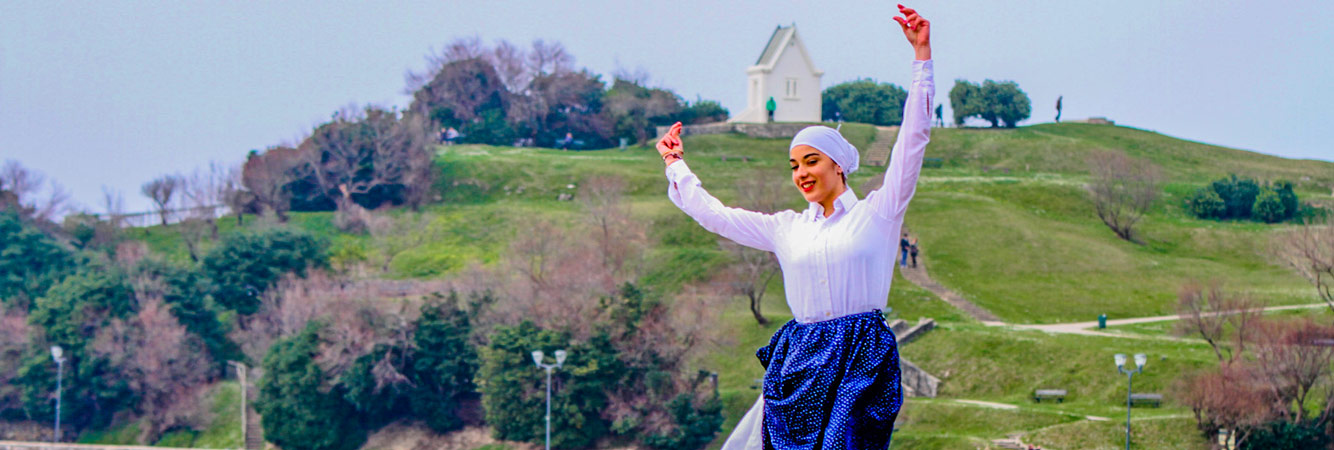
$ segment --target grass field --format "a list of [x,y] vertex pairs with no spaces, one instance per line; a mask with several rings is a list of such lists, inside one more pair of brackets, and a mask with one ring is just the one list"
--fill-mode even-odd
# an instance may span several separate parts
[[[927,156],[944,160],[941,168],[925,169],[905,225],[920,239],[928,269],[935,280],[1012,323],[1052,323],[1173,314],[1177,289],[1188,280],[1223,280],[1226,288],[1275,305],[1317,302],[1314,288],[1269,257],[1271,237],[1292,224],[1201,221],[1188,216],[1181,207],[1185,197],[1210,180],[1234,173],[1269,180],[1284,178],[1294,181],[1303,200],[1330,205],[1329,186],[1334,186],[1334,163],[1292,160],[1185,141],[1131,128],[1078,124],[1045,124],[1009,130],[936,129]],[[1163,392],[1169,399],[1162,408],[1135,408],[1136,443],[1140,448],[1201,448],[1204,444],[1187,412],[1171,399],[1176,377],[1214,362],[1212,351],[1200,343],[1048,334],[984,326],[897,275],[888,301],[892,316],[915,322],[922,317],[936,318],[940,327],[902,349],[901,354],[942,379],[940,398],[909,400],[899,421],[894,449],[974,449],[1015,432],[1049,448],[1121,448],[1126,378],[1115,371],[1112,353],[1148,353],[1149,364],[1135,382],[1137,392]],[[424,208],[437,239],[397,256],[385,276],[396,278],[446,278],[469,264],[495,264],[525,225],[541,219],[577,228],[581,218],[579,201],[557,201],[594,175],[614,175],[624,179],[633,215],[649,236],[640,266],[640,283],[669,294],[685,283],[703,280],[730,262],[715,238],[667,202],[660,158],[649,148],[571,152],[555,150],[461,145],[439,149],[443,202]],[[1141,245],[1120,240],[1097,219],[1082,187],[1087,182],[1086,154],[1095,149],[1116,149],[1161,165],[1168,177],[1162,196],[1138,228]],[[762,307],[772,323],[759,327],[741,299],[736,299],[717,317],[729,341],[697,361],[701,368],[717,372],[727,420],[715,450],[759,393],[751,386],[763,373],[753,354],[790,315],[784,301],[781,278],[774,279]],[[787,183],[786,140],[707,135],[685,137],[686,159],[710,191],[727,204],[738,200],[736,179],[759,176]],[[329,239],[336,262],[380,261],[370,236],[339,233],[328,212],[293,213],[293,224]],[[153,249],[185,262],[184,246],[170,226],[137,230]],[[170,434],[163,439],[202,447],[231,441],[208,431]],[[1069,390],[1067,402],[1034,404],[1028,396],[1041,387]],[[851,123],[843,128],[857,148],[868,149],[874,128]],[[1169,322],[1116,327],[1117,332],[1162,335],[1169,331]],[[848,180],[861,197],[867,193],[859,188],[883,168],[865,167]],[[963,399],[1005,403],[1017,409],[991,409],[954,402]],[[121,442],[116,437],[132,431],[105,432],[98,442]],[[788,206],[801,210],[806,204],[794,192]],[[235,230],[234,220],[222,221],[221,232]],[[1111,421],[1088,421],[1085,416],[1108,417]],[[266,225],[249,217],[247,227]]]

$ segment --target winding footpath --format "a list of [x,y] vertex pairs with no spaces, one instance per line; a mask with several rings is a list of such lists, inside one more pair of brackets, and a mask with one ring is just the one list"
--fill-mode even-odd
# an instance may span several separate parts
[[[1061,334],[1072,334],[1132,339],[1184,341],[1194,342],[1196,339],[1126,333],[1116,333],[1093,330],[1099,324],[1095,321],[1048,324],[1012,324],[1004,322],[998,317],[984,308],[969,301],[959,294],[943,286],[931,278],[927,272],[925,254],[918,254],[918,267],[898,267],[902,276],[921,288],[931,292],[941,299],[988,326],[1003,327],[1014,330],[1033,330]],[[1107,320],[1107,326],[1111,326],[1179,320],[1177,315],[1160,316]],[[1273,311],[1322,308],[1327,306],[1324,302],[1314,304],[1292,305],[1265,307],[1264,311]]]

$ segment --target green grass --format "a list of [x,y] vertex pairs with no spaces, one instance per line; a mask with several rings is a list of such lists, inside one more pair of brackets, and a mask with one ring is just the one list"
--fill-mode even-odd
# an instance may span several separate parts
[[[1268,258],[1270,238],[1287,225],[1195,220],[1182,210],[1183,199],[1203,184],[1232,172],[1265,180],[1284,178],[1294,181],[1304,201],[1324,201],[1334,180],[1334,163],[1298,161],[1195,143],[1130,128],[1077,124],[1047,124],[1008,130],[936,129],[927,156],[944,159],[943,167],[924,170],[906,225],[920,240],[932,277],[1010,322],[1041,323],[1094,320],[1101,313],[1112,319],[1172,314],[1178,288],[1189,279],[1224,279],[1226,288],[1274,304],[1317,302],[1311,285]],[[1136,391],[1168,394],[1164,408],[1135,410],[1141,448],[1190,448],[1201,443],[1185,410],[1171,401],[1170,389],[1179,374],[1212,364],[1214,357],[1204,344],[1049,334],[985,327],[896,274],[888,303],[892,316],[914,322],[926,316],[938,320],[939,328],[900,350],[903,356],[943,379],[940,400],[910,400],[899,423],[894,448],[973,449],[1013,432],[1026,433],[1049,448],[1119,448],[1117,417],[1124,414],[1125,379],[1111,366],[1113,353],[1149,353],[1150,363],[1135,381]],[[649,147],[576,152],[541,149],[463,145],[439,148],[442,202],[424,208],[441,237],[397,256],[385,276],[392,278],[444,278],[471,264],[495,265],[526,225],[540,219],[576,228],[582,219],[578,201],[557,201],[593,176],[616,175],[625,180],[632,213],[647,235],[640,284],[669,295],[685,284],[704,280],[731,261],[710,235],[668,202],[659,156]],[[699,367],[718,372],[726,420],[723,431],[709,448],[716,449],[760,392],[750,386],[764,374],[753,354],[790,315],[785,303],[781,277],[775,277],[761,307],[772,323],[757,326],[743,298],[733,299],[718,316],[729,342],[698,360]],[[1095,216],[1082,187],[1087,181],[1086,156],[1092,149],[1118,149],[1161,165],[1168,178],[1162,197],[1138,228],[1143,245],[1118,240]],[[735,180],[756,176],[787,183],[787,139],[753,139],[738,135],[686,136],[688,163],[712,194],[731,205],[739,198]],[[293,213],[290,224],[329,239],[336,262],[366,262],[377,268],[380,256],[369,236],[340,233],[333,225],[332,212]],[[176,261],[189,261],[174,227],[153,227],[129,232]],[[227,437],[210,438],[210,430],[232,429],[221,422],[200,433],[173,433],[163,439],[199,446],[221,446]],[[1037,388],[1067,388],[1071,396],[1062,404],[1032,404],[1028,397]],[[857,148],[869,149],[875,128],[850,123],[842,129]],[[122,442],[138,432],[132,425],[84,436],[99,442]],[[1000,410],[953,404],[953,399],[983,400],[1018,405],[1020,410]],[[868,193],[859,188],[883,169],[868,166],[848,179],[860,197]],[[1128,325],[1122,332],[1164,335],[1169,324]],[[786,206],[799,210],[807,205],[795,192]],[[222,234],[237,230],[233,219],[219,222]],[[1113,418],[1112,422],[1088,422],[1083,414]],[[272,225],[248,216],[245,228]]]
[[[1126,377],[1117,373],[1112,356],[1117,353],[1145,353],[1150,357],[1143,373],[1135,377],[1136,392],[1164,393],[1167,399],[1162,408],[1147,410],[1150,415],[1177,414],[1185,411],[1172,400],[1171,392],[1176,376],[1217,363],[1213,354],[1204,343],[1140,340],[1074,335],[1056,335],[1033,331],[1020,331],[969,324],[946,323],[901,349],[901,355],[943,380],[938,392],[941,398],[970,399],[1006,403],[1075,414],[1111,417],[1124,412]],[[1030,397],[1036,389],[1065,389],[1069,394],[1063,403],[1034,404]]]
[[[201,430],[179,429],[171,430],[163,434],[152,446],[184,448],[210,448],[214,449],[237,448],[242,444],[239,412],[240,404],[240,387],[237,381],[223,381],[213,385],[205,396],[210,402],[208,415],[211,419],[207,428]],[[137,441],[141,426],[141,420],[101,430],[84,431],[76,442],[84,444],[117,445],[143,445]]]

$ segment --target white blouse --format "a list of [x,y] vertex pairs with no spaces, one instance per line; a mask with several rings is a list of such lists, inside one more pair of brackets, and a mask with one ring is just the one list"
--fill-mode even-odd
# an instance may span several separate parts
[[900,230],[907,207],[914,193],[925,149],[929,139],[934,90],[932,61],[913,61],[913,79],[903,113],[903,124],[897,137],[882,188],[861,199],[849,188],[834,201],[834,213],[825,218],[821,204],[813,203],[800,214],[791,210],[768,214],[727,207],[708,193],[683,160],[666,167],[669,199],[706,229],[743,245],[775,253],[781,266],[788,305],[797,321],[805,323],[816,322],[884,308],[887,301],[898,251]]

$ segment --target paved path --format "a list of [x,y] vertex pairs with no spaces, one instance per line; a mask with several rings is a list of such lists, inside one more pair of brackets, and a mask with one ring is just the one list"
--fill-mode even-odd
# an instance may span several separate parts
[[[1012,404],[975,400],[956,399],[953,402],[967,405],[998,409],[1011,410],[1019,410],[1020,406]],[[1109,418],[1097,416],[1083,415],[1086,420],[1097,421],[1106,421],[1110,420]],[[1080,414],[1061,413],[1075,416],[1080,416]],[[1052,412],[1049,410],[1041,410],[1045,412]]]
[[[1050,324],[1012,324],[1006,323],[989,311],[967,300],[957,293],[943,286],[930,277],[926,270],[927,260],[924,254],[918,254],[918,267],[898,267],[902,275],[912,283],[931,292],[940,298],[988,326],[1007,327],[1012,329],[1044,331],[1050,333],[1072,334],[1133,339],[1185,341],[1193,342],[1198,340],[1169,336],[1146,335],[1131,333],[1115,333],[1093,330],[1099,325],[1096,321]],[[1178,315],[1161,316],[1108,320],[1106,325],[1110,326],[1178,320]],[[1329,307],[1324,302],[1313,304],[1264,307],[1264,311],[1273,311]]]
[[[1154,336],[1105,332],[1093,330],[1099,324],[1095,321],[1070,323],[1035,325],[995,323],[988,323],[988,325],[999,326],[1008,326],[1015,329],[1037,330],[1052,333],[1077,334],[1085,335],[1128,338],[1153,339],[1186,340],[1168,336]],[[1179,316],[1175,315],[1147,317],[1111,320],[1106,321],[1109,326],[1179,320]],[[1263,311],[1275,311],[1301,309],[1310,309],[1328,307],[1324,302],[1315,304],[1293,305],[1265,307]]]

